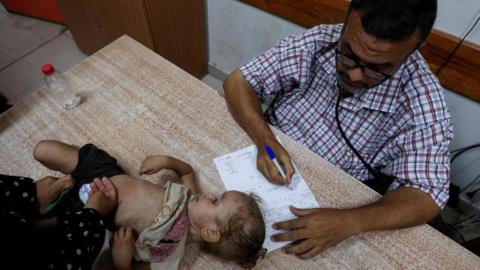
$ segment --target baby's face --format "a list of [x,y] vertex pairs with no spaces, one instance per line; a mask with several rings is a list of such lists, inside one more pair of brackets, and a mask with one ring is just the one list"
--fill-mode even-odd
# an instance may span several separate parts
[[246,195],[237,191],[228,191],[219,196],[209,193],[191,195],[188,205],[188,211],[191,224],[196,228],[201,228],[207,226],[212,223],[214,223],[221,227],[227,222],[234,212],[235,212],[242,206],[246,204]]

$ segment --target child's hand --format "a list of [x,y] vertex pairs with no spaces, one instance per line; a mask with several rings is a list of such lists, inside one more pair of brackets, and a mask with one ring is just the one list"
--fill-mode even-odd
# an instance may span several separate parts
[[43,213],[46,208],[47,208],[48,204],[52,202],[64,189],[69,188],[73,188],[74,184],[73,178],[69,175],[65,175],[65,176],[57,179],[57,178],[50,176],[45,177],[35,182],[37,195],[37,205],[39,213]]
[[141,174],[145,174],[150,175],[156,173],[162,169],[168,167],[169,161],[169,156],[154,155],[153,156],[149,156],[145,158],[145,159],[142,163],[139,173]]
[[134,231],[130,228],[121,227],[114,233],[113,240],[112,252],[113,262],[116,269],[131,269],[132,265],[132,261],[134,254],[135,246]]

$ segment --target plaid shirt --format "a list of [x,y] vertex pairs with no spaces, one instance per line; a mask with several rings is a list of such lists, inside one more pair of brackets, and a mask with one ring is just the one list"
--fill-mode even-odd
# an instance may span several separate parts
[[[396,176],[390,188],[409,187],[417,188],[429,194],[439,207],[443,207],[448,200],[449,178],[449,155],[448,146],[453,136],[453,129],[450,116],[444,98],[443,89],[419,52],[415,50],[392,77],[392,78],[373,88],[358,95],[346,98],[341,100],[339,118],[347,137],[365,160],[373,167],[386,174]],[[257,56],[247,64],[240,68],[241,73],[254,89],[262,102],[273,101],[265,113],[267,121],[295,140],[353,176],[363,181],[373,177],[359,159],[345,143],[335,121],[335,104],[338,96],[334,47],[340,36],[342,25],[320,25],[298,35],[288,37],[269,50]]]

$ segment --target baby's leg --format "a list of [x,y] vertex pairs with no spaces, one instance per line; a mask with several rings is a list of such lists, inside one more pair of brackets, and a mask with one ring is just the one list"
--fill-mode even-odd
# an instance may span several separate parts
[[33,152],[34,158],[48,168],[52,170],[59,171],[65,174],[71,174],[75,169],[77,165],[78,161],[78,146],[69,145],[65,144],[65,143],[53,140],[43,140],[38,143],[35,148]]

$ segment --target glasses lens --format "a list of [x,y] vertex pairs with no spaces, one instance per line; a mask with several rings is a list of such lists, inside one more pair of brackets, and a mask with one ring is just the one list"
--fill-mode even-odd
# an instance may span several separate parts
[[365,76],[375,80],[384,80],[390,76],[387,75],[369,68],[361,65],[352,59],[338,51],[337,52],[337,61],[341,63],[350,69],[357,67],[361,68],[363,73]]
[[337,59],[343,64],[350,68],[356,67],[357,65],[355,61],[342,54],[338,52],[337,55]]

